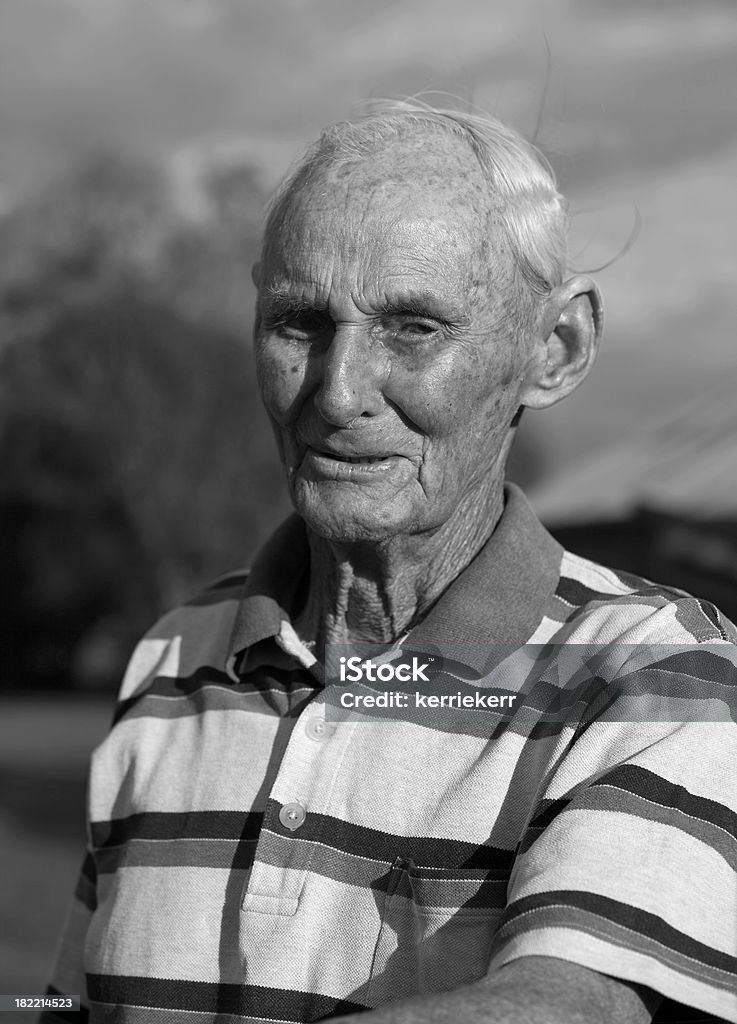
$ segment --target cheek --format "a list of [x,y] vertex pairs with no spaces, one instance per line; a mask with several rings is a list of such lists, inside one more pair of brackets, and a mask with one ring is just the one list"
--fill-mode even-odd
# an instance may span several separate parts
[[500,388],[490,383],[494,378],[487,367],[465,358],[443,361],[433,367],[406,373],[394,373],[385,393],[429,440],[436,441],[455,438],[487,419],[487,407],[496,399]]
[[394,393],[388,395],[425,438],[425,475],[467,474],[469,465],[477,464],[486,470],[493,463],[506,437],[517,407],[518,376],[515,362],[507,358],[472,358],[472,353],[465,351],[431,369],[393,378]]
[[471,426],[476,434],[488,435],[495,432],[505,435],[518,408],[520,387],[523,377],[523,354],[508,337],[503,335],[490,339],[484,357],[479,359],[472,373],[466,378],[465,407],[468,416],[472,418]]
[[447,434],[457,416],[461,415],[467,400],[468,390],[472,383],[472,375],[459,359],[454,359],[450,354],[429,363],[428,359],[406,357],[402,360],[394,359],[389,378],[384,387],[385,396],[419,432],[430,440]]
[[257,378],[265,408],[276,421],[283,424],[289,422],[298,411],[299,397],[303,387],[306,375],[307,360],[302,353],[292,351],[287,347],[266,342],[256,345],[256,366]]

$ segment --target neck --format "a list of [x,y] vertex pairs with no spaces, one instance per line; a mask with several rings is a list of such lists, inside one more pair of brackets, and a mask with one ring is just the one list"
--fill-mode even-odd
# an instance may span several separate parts
[[421,534],[394,536],[380,543],[343,545],[326,540],[308,529],[311,556],[309,590],[306,604],[296,620],[297,631],[303,639],[316,641],[315,654],[322,661],[327,643],[346,644],[356,640],[390,644],[420,621],[447,588],[485,544],[500,518],[503,508],[502,486],[500,482],[483,497],[475,492],[458,506],[451,518],[436,530]]

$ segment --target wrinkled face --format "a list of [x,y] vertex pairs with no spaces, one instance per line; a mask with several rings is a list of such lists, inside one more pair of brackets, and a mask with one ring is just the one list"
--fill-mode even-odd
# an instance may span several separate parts
[[259,306],[255,339],[258,376],[265,406],[273,424],[295,509],[319,535],[338,542],[382,541],[398,534],[417,534],[443,525],[486,496],[504,472],[500,459],[517,406],[526,355],[510,313],[512,262],[471,155],[460,142],[439,134],[414,145],[405,141],[372,158],[330,169],[292,198],[265,250],[258,274]]

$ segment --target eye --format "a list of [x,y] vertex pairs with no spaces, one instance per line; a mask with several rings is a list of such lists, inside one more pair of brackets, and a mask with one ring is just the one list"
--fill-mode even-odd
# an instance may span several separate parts
[[312,310],[303,310],[296,312],[279,315],[265,322],[268,329],[290,339],[309,341],[322,334],[331,327],[330,318],[323,312]]
[[436,320],[423,318],[408,314],[396,316],[386,319],[385,324],[391,334],[400,341],[413,342],[419,342],[436,337],[440,333],[442,325]]
[[430,322],[413,320],[415,321],[407,321],[401,324],[400,329],[400,333],[404,334],[421,335],[425,336],[433,334],[437,332],[438,326]]

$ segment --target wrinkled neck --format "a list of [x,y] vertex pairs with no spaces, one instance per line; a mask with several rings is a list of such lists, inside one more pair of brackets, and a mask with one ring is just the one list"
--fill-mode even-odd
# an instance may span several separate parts
[[314,652],[322,661],[327,644],[348,644],[354,641],[392,643],[420,621],[454,580],[482,548],[495,528],[503,509],[502,484],[489,490],[484,501],[475,494],[459,505],[450,519],[436,530],[420,534],[395,536],[380,543],[342,544],[329,541],[308,529],[311,559],[307,601],[296,617],[296,631],[306,641],[314,642]]

